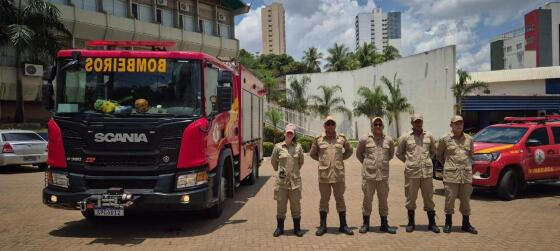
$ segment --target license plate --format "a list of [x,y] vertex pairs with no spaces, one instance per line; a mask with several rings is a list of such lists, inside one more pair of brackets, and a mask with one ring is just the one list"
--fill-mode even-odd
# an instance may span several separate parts
[[25,161],[33,161],[37,160],[37,157],[35,156],[24,156],[23,159]]
[[95,208],[94,211],[94,215],[97,216],[124,216],[124,209],[122,208],[105,207],[103,208]]
[[440,172],[436,172],[435,175],[436,178],[442,178],[442,173]]

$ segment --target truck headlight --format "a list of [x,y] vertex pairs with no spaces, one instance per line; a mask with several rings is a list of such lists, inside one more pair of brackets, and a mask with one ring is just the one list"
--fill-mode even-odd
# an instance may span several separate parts
[[477,154],[474,154],[473,157],[473,161],[481,161],[490,162],[494,161],[499,158],[500,154],[499,152],[494,152],[496,153]]
[[64,188],[68,188],[69,184],[69,180],[67,175],[66,173],[62,173],[49,171],[45,173],[47,176],[47,181],[48,185],[56,186]]
[[206,184],[208,181],[208,175],[206,171],[201,171],[199,172],[183,174],[177,176],[176,188],[179,189]]

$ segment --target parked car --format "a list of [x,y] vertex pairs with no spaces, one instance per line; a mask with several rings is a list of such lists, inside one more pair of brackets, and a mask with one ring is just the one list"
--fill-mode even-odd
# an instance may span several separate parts
[[26,130],[0,130],[0,146],[2,149],[0,153],[0,167],[11,165],[36,165],[40,170],[44,170],[47,166],[47,141],[35,132]]

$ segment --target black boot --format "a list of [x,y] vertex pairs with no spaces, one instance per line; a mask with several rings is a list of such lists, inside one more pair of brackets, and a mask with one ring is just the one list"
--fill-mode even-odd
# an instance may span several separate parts
[[396,234],[396,229],[392,227],[390,227],[388,223],[387,216],[381,216],[381,222],[380,231],[382,232],[386,232],[392,234]]
[[415,229],[415,211],[413,210],[408,210],[408,224],[406,228],[406,232],[413,232]]
[[303,233],[300,228],[300,224],[301,218],[293,218],[294,229],[293,231],[296,236],[301,237],[303,236]]
[[320,212],[320,225],[316,232],[316,236],[320,236],[326,233],[327,231],[327,227],[326,223],[327,219],[327,212],[321,211]]
[[364,215],[363,218],[363,224],[359,231],[359,233],[367,233],[369,230],[369,226],[370,218],[369,214],[368,216]]
[[353,231],[347,226],[346,219],[346,215],[344,211],[343,212],[339,212],[339,216],[340,222],[339,232],[344,233],[348,235],[353,235]]
[[446,233],[450,233],[452,228],[452,215],[450,214],[446,214],[445,225],[443,229],[443,232]]
[[273,234],[274,237],[277,237],[283,234],[284,228],[284,219],[282,218],[278,218],[277,216],[277,227]]
[[469,216],[467,215],[463,215],[462,226],[462,228],[461,229],[466,232],[468,232],[472,234],[478,234],[478,232],[470,223]]
[[428,221],[429,219],[428,230],[429,230],[435,233],[440,233],[440,229],[439,228],[436,224],[435,219],[435,211],[427,211]]

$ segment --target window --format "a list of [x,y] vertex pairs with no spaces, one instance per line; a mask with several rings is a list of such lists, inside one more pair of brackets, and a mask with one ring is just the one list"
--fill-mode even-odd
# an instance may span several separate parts
[[152,7],[150,6],[136,3],[132,3],[132,11],[133,17],[139,20],[147,22],[153,22],[154,20],[153,16]]
[[552,127],[552,130],[555,144],[560,144],[560,127]]
[[3,141],[43,141],[45,140],[38,135],[39,134],[33,133],[6,133],[2,134]]
[[523,49],[522,48],[522,43],[518,43],[516,46],[517,50]]
[[506,52],[511,52],[512,50],[512,46],[507,46],[506,48]]
[[205,70],[205,76],[207,85],[206,108],[206,114],[208,115],[214,111],[217,111],[218,107],[217,108],[217,103],[213,103],[212,100],[217,101],[217,97],[218,75],[218,70],[210,67],[206,67]]
[[186,15],[179,15],[179,22],[181,25],[182,29],[187,31],[194,32],[195,32],[195,28],[194,19],[192,16]]
[[229,25],[223,24],[219,24],[220,35],[221,37],[230,38],[230,29]]
[[541,143],[541,145],[548,145],[549,143],[548,133],[546,129],[547,128],[539,128],[535,130],[534,130],[529,137],[528,140],[539,140]]
[[107,14],[116,16],[125,17],[127,16],[127,4],[125,0],[103,0],[103,8]]
[[212,35],[214,34],[213,29],[213,25],[212,21],[208,20],[201,19],[199,23],[200,26],[200,30],[205,34]]
[[76,7],[82,9],[92,11],[97,11],[97,1],[95,0],[74,0],[74,3]]
[[173,18],[172,13],[170,10],[160,9],[156,9],[156,21],[164,26],[173,27]]

